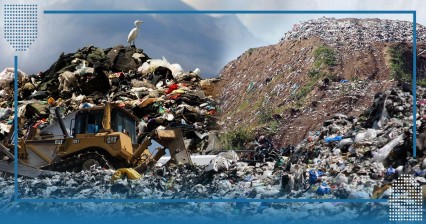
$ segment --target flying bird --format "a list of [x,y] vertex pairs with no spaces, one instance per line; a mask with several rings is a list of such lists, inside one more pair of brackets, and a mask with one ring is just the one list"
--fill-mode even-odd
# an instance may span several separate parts
[[134,22],[135,28],[133,28],[130,32],[128,36],[128,38],[127,42],[131,45],[132,41],[134,46],[135,44],[135,40],[137,37],[140,29],[140,25],[144,22],[143,21],[137,20]]

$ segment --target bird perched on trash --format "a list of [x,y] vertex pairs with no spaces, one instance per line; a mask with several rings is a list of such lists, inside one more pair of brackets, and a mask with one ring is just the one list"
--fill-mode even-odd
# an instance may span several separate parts
[[135,28],[133,28],[130,32],[128,36],[128,38],[127,42],[131,45],[132,41],[133,41],[133,45],[135,45],[135,40],[137,37],[140,29],[140,25],[144,22],[143,21],[137,20],[134,22]]

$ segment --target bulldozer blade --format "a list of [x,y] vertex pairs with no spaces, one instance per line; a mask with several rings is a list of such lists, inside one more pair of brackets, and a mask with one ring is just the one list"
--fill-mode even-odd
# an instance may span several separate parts
[[171,157],[174,161],[175,163],[179,165],[184,164],[188,164],[193,165],[191,160],[190,155],[185,146],[182,133],[180,129],[173,129],[169,130],[157,130],[158,138],[154,139],[163,146],[169,149]]
[[[50,176],[54,174],[54,172],[50,171],[41,170],[33,167],[24,165],[22,164],[18,164],[18,176],[28,177],[31,178],[35,178],[43,176]],[[7,161],[0,161],[0,172],[6,172],[4,173],[14,174],[14,163],[12,160],[11,162]]]

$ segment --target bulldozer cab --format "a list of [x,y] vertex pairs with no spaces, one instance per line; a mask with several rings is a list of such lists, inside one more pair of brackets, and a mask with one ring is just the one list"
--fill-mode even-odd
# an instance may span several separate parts
[[75,136],[79,134],[96,134],[102,132],[121,132],[129,136],[133,145],[136,145],[137,143],[136,125],[139,119],[124,109],[120,107],[116,106],[107,106],[103,107],[96,107],[79,111],[75,117],[75,121],[74,128],[72,128],[72,136]]

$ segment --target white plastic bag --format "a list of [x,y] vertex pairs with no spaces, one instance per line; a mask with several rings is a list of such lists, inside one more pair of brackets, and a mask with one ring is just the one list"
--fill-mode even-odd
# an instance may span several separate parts
[[184,72],[182,68],[179,64],[170,64],[164,56],[163,59],[151,59],[143,63],[141,67],[138,68],[138,73],[145,75],[149,74],[155,71],[155,69],[161,66],[161,67],[165,67],[171,70],[173,77],[176,78],[176,76],[180,75]]
[[[14,81],[14,68],[5,68],[0,74],[0,85],[9,84]],[[18,81],[24,80],[23,79],[26,75],[25,73],[18,69]]]

